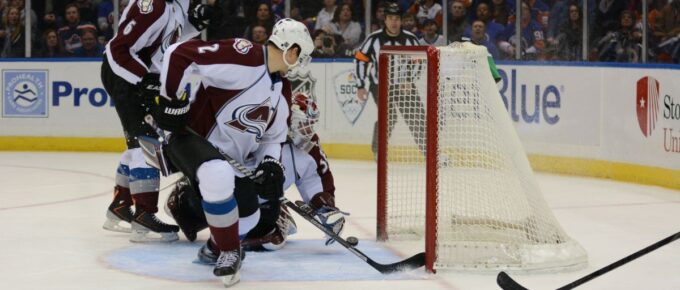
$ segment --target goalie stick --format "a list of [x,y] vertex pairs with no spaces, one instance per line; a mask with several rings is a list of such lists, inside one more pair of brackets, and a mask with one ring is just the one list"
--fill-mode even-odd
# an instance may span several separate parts
[[[568,290],[579,286],[589,281],[615,269],[638,258],[651,252],[680,238],[680,231],[651,245],[634,253],[619,260],[604,267],[577,280],[559,288],[556,290]],[[503,290],[529,290],[512,279],[506,272],[500,272],[497,277],[497,283]]]
[[[349,243],[331,230],[325,227],[318,221],[314,218],[313,214],[314,210],[308,205],[304,205],[300,207],[284,197],[279,198],[283,203],[330,237],[344,247],[378,271],[383,274],[388,274],[402,271],[406,271],[419,268],[425,265],[425,253],[422,252],[404,260],[390,264],[382,264],[375,261]],[[251,179],[255,178],[254,174],[252,171],[235,160],[216,147],[226,160],[229,163],[240,172]],[[162,143],[166,144],[168,140],[166,132],[159,127],[151,115],[146,115],[144,121],[156,131],[159,136]]]

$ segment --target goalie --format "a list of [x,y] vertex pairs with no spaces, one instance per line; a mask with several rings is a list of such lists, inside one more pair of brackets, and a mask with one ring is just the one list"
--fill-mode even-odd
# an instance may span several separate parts
[[[297,201],[296,204],[307,203],[316,211],[316,218],[329,229],[338,234],[343,230],[346,213],[341,211],[336,207],[334,194],[335,190],[333,178],[326,157],[319,144],[319,138],[313,127],[320,117],[315,101],[302,94],[296,94],[292,101],[291,108],[291,123],[288,135],[288,140],[284,146],[281,155],[285,170],[285,178],[284,189],[288,189],[294,182],[298,189],[303,201]],[[247,250],[278,250],[284,246],[288,235],[296,232],[297,227],[286,207],[275,202],[261,200],[260,210],[261,214],[260,219],[256,227],[248,233],[241,245]],[[200,196],[186,180],[180,180],[166,202],[166,210],[177,222],[185,236],[191,241],[195,240],[198,232],[207,227],[203,210],[200,206],[201,202]],[[334,240],[327,236],[325,244],[330,245]],[[274,207],[281,206],[281,210],[277,213]]]

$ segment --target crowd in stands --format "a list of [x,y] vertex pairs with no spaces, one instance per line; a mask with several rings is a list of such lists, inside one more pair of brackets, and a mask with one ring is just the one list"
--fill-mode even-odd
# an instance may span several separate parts
[[[444,9],[441,0],[373,0],[370,32],[383,28],[384,6],[388,1],[398,3],[404,13],[401,27],[416,34],[422,45],[447,45],[443,32],[446,25],[448,42],[466,39],[485,46],[496,59],[514,59],[517,52],[526,60],[543,60],[641,62],[643,53],[649,62],[678,63],[680,59],[680,0],[648,0],[647,50],[643,51],[642,0],[448,0],[448,17],[443,17]],[[106,42],[113,37],[113,0],[49,0],[32,2],[30,36],[26,35],[24,0],[0,0],[2,19],[0,26],[0,57],[24,57],[26,37],[32,39],[32,57],[97,57],[102,55]],[[352,57],[365,37],[365,0],[292,0],[290,17],[305,23],[309,28],[316,47],[313,56],[319,58]],[[220,0],[216,9],[220,11],[208,29],[208,39],[242,37],[263,44],[269,36],[275,22],[284,16],[285,0]],[[587,1],[587,35],[588,49],[583,56],[583,1]],[[521,1],[521,39],[516,39],[516,1]],[[128,0],[120,0],[120,12],[127,4]]]

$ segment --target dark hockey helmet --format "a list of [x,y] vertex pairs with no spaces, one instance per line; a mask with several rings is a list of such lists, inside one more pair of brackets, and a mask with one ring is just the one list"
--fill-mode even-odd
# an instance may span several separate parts
[[401,17],[402,16],[402,12],[398,4],[393,2],[392,2],[385,4],[384,13],[386,15],[396,15]]

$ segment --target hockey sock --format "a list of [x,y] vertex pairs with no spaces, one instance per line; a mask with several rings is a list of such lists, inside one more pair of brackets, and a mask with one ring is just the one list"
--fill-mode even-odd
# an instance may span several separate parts
[[204,211],[210,230],[212,238],[215,243],[216,247],[220,251],[228,251],[236,249],[240,247],[239,227],[239,217],[237,205],[235,198],[232,196],[226,200],[219,202],[209,202],[204,200],[202,203]]
[[140,148],[137,148],[130,150],[132,156],[129,167],[130,169],[129,182],[131,194],[135,204],[136,210],[142,210],[151,213],[155,213],[159,210],[157,206],[160,182],[160,175],[158,169],[153,168],[146,164]]

